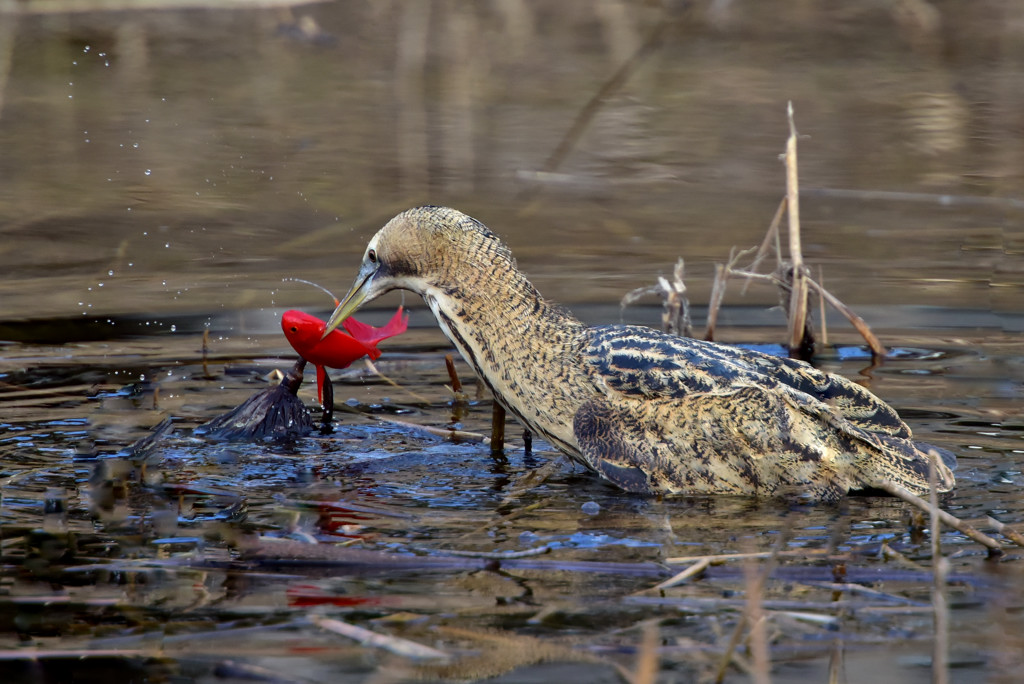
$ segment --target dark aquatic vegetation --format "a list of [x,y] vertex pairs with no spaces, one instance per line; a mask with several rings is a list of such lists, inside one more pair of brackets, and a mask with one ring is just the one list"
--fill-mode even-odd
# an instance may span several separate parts
[[227,441],[266,440],[291,440],[305,435],[313,430],[313,422],[308,410],[297,394],[303,378],[303,371],[306,361],[300,359],[284,376],[278,384],[259,391],[237,407],[196,428],[195,434],[214,440]]

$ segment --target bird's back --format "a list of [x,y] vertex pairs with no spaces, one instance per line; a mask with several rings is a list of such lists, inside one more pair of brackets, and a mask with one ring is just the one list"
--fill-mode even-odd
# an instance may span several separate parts
[[[896,411],[859,385],[837,375],[828,374],[802,362],[734,347],[674,336],[638,326],[601,326],[588,329],[580,360],[590,369],[598,395],[579,410],[574,426],[583,456],[608,478],[633,491],[695,492],[716,491],[766,495],[789,487],[822,499],[834,499],[849,490],[872,487],[882,480],[891,480],[919,492],[927,489],[929,463],[926,451],[912,440],[911,432]],[[952,474],[942,463],[938,464],[940,489],[952,488]]]

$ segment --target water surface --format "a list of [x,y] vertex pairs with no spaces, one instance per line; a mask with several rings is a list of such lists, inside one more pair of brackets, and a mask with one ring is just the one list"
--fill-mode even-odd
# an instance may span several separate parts
[[[411,333],[389,342],[377,367],[395,386],[360,364],[336,374],[337,432],[284,444],[210,444],[190,430],[266,387],[265,375],[295,360],[278,327],[285,308],[329,312],[329,297],[288,277],[307,278],[343,294],[369,236],[398,210],[425,203],[456,205],[500,233],[539,289],[591,322],[660,322],[654,297],[621,311],[624,293],[651,284],[683,256],[696,324],[702,325],[715,263],[760,241],[785,188],[781,164],[791,100],[799,129],[805,257],[831,290],[860,313],[895,354],[874,368],[854,332],[833,314],[817,364],[861,381],[900,410],[918,437],[958,453],[958,489],[945,508],[991,532],[987,515],[1024,528],[1020,493],[1024,448],[1021,188],[1024,151],[1019,143],[1024,14],[1010,3],[899,3],[826,8],[781,3],[695,3],[685,12],[642,3],[353,2],[270,8],[61,10],[60,5],[0,5],[0,477],[0,669],[11,682],[70,678],[327,681],[463,680],[494,676],[500,681],[618,681],[617,666],[633,669],[647,626],[657,625],[660,682],[712,676],[726,650],[752,586],[740,561],[712,567],[703,577],[661,592],[651,588],[679,569],[669,558],[778,550],[763,591],[776,681],[827,681],[831,666],[851,680],[929,681],[933,637],[929,535],[902,502],[859,496],[833,508],[722,498],[655,500],[627,496],[570,465],[540,442],[529,454],[514,423],[503,460],[478,443],[455,443],[374,417],[487,433],[492,409],[459,362],[472,402],[464,412],[453,407],[442,356],[452,350],[421,303],[412,299]],[[999,563],[958,533],[942,531],[942,551],[949,559],[953,681],[1012,681],[1020,663],[1020,555],[1012,547]],[[784,335],[773,289],[733,286],[718,337],[737,344],[778,344]],[[444,665],[352,641],[315,622],[322,616],[440,649],[453,657]],[[175,431],[143,462],[124,451],[168,415]],[[622,83],[585,108],[656,31],[661,36]],[[400,299],[396,294],[376,304],[364,319],[380,325]],[[552,160],[576,121],[581,135]],[[726,679],[746,679],[734,664]]]

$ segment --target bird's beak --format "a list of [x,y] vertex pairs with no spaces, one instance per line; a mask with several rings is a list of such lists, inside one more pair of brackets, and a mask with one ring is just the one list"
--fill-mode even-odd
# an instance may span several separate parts
[[373,297],[369,297],[373,277],[376,271],[375,264],[369,263],[364,263],[352,287],[334,311],[327,323],[321,338],[322,339],[344,322],[348,317],[360,308],[362,304]]

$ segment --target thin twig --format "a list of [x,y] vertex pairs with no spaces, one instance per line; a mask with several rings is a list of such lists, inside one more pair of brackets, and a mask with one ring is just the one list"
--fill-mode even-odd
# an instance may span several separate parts
[[[829,292],[812,278],[806,276],[805,281],[808,286],[821,294],[827,302],[843,315],[855,328],[872,350],[873,355],[877,357],[883,357],[887,356],[887,350],[873,333],[867,323],[840,300]],[[775,274],[767,274],[757,273],[747,269],[732,269],[730,274],[745,277],[749,279],[768,281],[783,286],[787,285]]]
[[989,516],[987,519],[988,523],[1000,534],[1010,540],[1019,546],[1024,547],[1024,535],[1022,535],[1003,523]]
[[661,590],[675,586],[685,581],[691,577],[695,576],[701,573],[710,566],[712,561],[710,557],[704,557],[671,578],[660,583],[652,588],[652,590]]
[[1003,551],[1000,543],[996,540],[956,517],[943,510],[933,506],[928,502],[898,484],[889,480],[880,480],[871,484],[876,487],[911,504],[924,511],[930,513],[935,510],[941,522],[953,528],[989,549],[990,556],[1002,555]]
[[775,556],[780,557],[792,557],[805,558],[815,556],[827,556],[830,552],[824,549],[807,549],[798,551],[774,551],[735,553],[712,555],[690,556],[668,558],[663,561],[668,564],[694,563],[706,560],[716,564],[728,561],[737,560],[768,558]]
[[339,620],[313,615],[309,618],[314,624],[322,629],[347,637],[365,645],[383,649],[395,654],[414,659],[450,659],[451,656],[447,653],[403,638],[382,634],[348,623]]
[[426,432],[430,434],[456,442],[464,442],[490,444],[490,438],[482,434],[468,431],[448,429],[414,423],[387,416],[366,414],[360,414],[369,419],[393,424]]
[[[783,197],[778,207],[760,246],[757,251],[754,259],[747,270],[756,272],[758,267],[767,254],[770,245],[774,245],[775,249],[776,263],[777,268],[781,260],[781,248],[779,238],[779,227],[783,215],[787,206],[787,198]],[[745,295],[749,280],[744,285],[741,293]]]
[[887,350],[873,333],[867,323],[841,301],[829,292],[821,285],[810,278],[806,278],[806,283],[817,291],[838,311],[851,323],[868,344],[874,356],[883,357],[887,356]]

